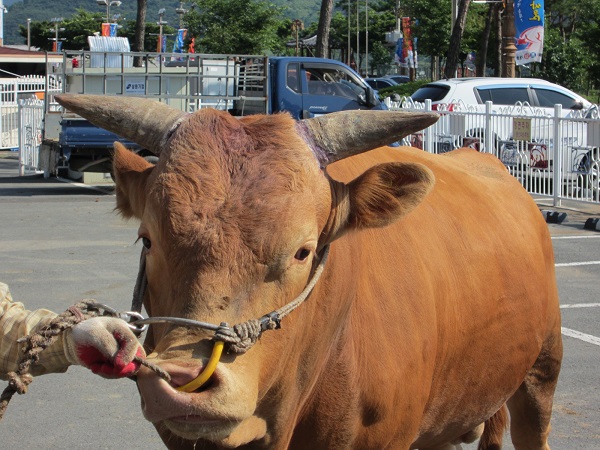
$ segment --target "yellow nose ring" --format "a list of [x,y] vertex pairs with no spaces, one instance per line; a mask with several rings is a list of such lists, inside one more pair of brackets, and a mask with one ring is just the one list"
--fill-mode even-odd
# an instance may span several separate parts
[[223,351],[224,345],[224,341],[217,340],[214,344],[210,358],[204,368],[195,379],[184,385],[177,387],[176,390],[188,393],[191,393],[197,390],[207,382],[213,374],[218,364]]

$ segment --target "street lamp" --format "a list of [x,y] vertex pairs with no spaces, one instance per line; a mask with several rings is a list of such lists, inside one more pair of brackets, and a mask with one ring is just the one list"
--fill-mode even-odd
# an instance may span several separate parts
[[58,52],[59,50],[58,42],[60,40],[64,41],[66,39],[64,38],[59,39],[58,36],[59,31],[65,31],[65,28],[59,28],[59,24],[63,21],[63,17],[57,17],[50,20],[54,25],[54,28],[49,31],[54,31],[55,35],[54,39],[53,37],[48,39],[54,41],[53,46],[53,52]]
[[157,48],[157,52],[161,53],[162,51],[163,29],[163,25],[165,25],[169,22],[163,20],[164,15],[166,11],[165,7],[158,10],[159,18],[159,22],[158,20],[157,25],[159,25],[159,36]]
[[31,19],[29,18],[27,18],[27,43],[28,51],[32,50],[31,49],[30,43],[31,41],[31,35],[30,31],[31,25]]
[[517,48],[515,42],[516,32],[514,10],[514,0],[473,0],[473,3],[485,4],[490,3],[505,3],[505,7],[502,13],[502,50],[501,73],[501,77],[511,78],[515,78],[515,65]]
[[516,29],[515,27],[514,6],[513,0],[506,0],[505,8],[503,13],[502,22],[502,54],[503,58],[502,71],[502,76],[508,78],[515,78],[515,64],[517,48],[515,43]]
[[175,9],[175,11],[179,18],[179,27],[180,29],[183,28],[183,15],[189,11],[183,8],[184,1],[180,1],[179,7]]
[[113,6],[120,6],[122,2],[117,0],[96,0],[97,4],[100,6],[106,6],[106,23],[110,23],[110,7]]

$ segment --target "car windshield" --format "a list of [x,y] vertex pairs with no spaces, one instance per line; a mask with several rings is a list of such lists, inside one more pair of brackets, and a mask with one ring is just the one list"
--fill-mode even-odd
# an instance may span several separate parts
[[414,93],[411,96],[412,100],[418,102],[423,102],[427,99],[430,99],[432,101],[440,101],[446,96],[450,89],[448,86],[431,84],[430,85],[426,85],[420,88]]

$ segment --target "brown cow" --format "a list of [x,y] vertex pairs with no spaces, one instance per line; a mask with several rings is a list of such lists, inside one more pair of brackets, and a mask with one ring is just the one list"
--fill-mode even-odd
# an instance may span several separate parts
[[156,167],[116,143],[114,166],[119,212],[142,221],[138,231],[146,250],[147,291],[144,303],[150,316],[174,316],[216,323],[238,324],[261,316],[290,302],[304,289],[327,245],[331,243],[328,262],[310,297],[282,321],[282,329],[265,332],[255,346],[243,354],[231,351],[223,356],[209,385],[189,394],[173,389],[197,377],[212,350],[212,331],[165,324],[153,325],[146,341],[153,359],[171,374],[171,385],[146,369],[137,376],[144,416],[154,423],[168,448],[329,449],[440,449],[470,437],[475,439],[487,419],[482,448],[498,448],[502,441],[504,403],[510,410],[512,439],[516,449],[546,449],[552,403],[562,357],[559,310],[552,247],[547,227],[533,200],[495,157],[463,148],[441,157],[411,148],[378,147],[435,122],[436,115],[393,112],[344,112],[296,123],[288,115],[256,116],[237,119],[224,112],[206,109],[188,115],[149,100],[113,97],[60,96],[58,102],[96,123],[161,154]]

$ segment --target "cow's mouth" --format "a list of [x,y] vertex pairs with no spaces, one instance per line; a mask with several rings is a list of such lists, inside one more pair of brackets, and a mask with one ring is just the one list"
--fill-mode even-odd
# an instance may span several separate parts
[[253,425],[249,429],[245,422],[254,415],[257,398],[257,386],[245,377],[237,375],[220,363],[208,382],[192,392],[184,392],[176,389],[187,384],[198,376],[202,368],[188,360],[177,362],[169,360],[159,362],[160,366],[172,376],[170,384],[145,367],[140,370],[137,380],[142,400],[142,408],[145,418],[156,425],[160,424],[162,428],[166,428],[172,434],[187,440],[207,440],[227,446],[224,441],[239,442],[264,436],[266,425],[257,427]]

